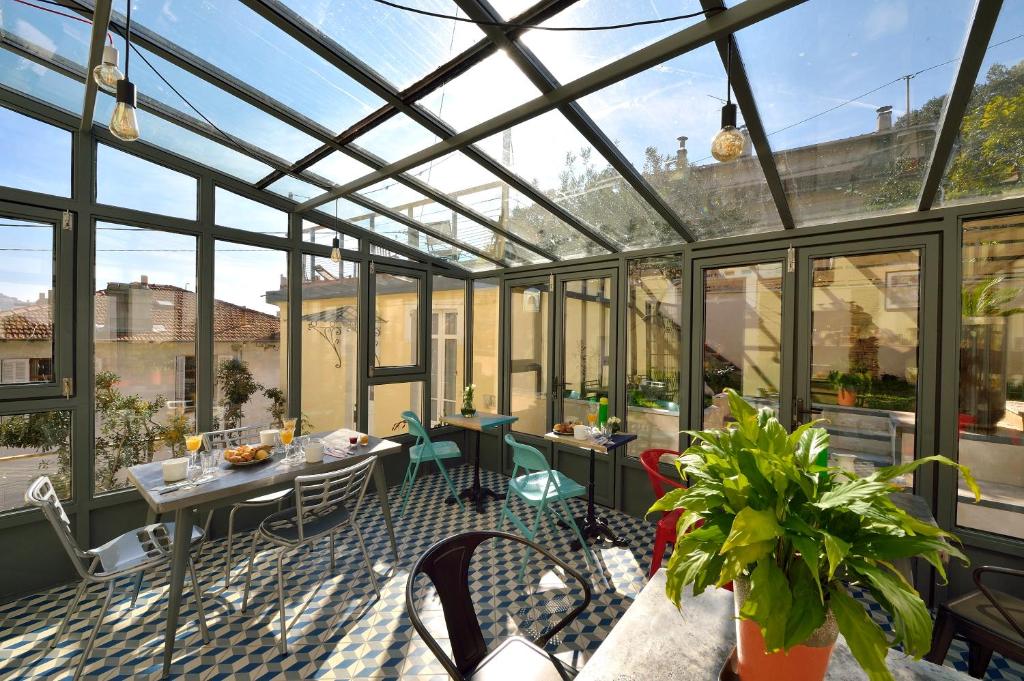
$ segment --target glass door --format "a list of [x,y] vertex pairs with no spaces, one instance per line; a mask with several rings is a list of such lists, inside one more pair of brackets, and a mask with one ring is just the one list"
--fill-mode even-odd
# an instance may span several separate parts
[[553,394],[555,398],[555,418],[560,421],[574,421],[587,424],[592,402],[609,401],[608,414],[613,415],[615,389],[613,385],[615,348],[612,333],[616,326],[614,294],[616,290],[614,271],[604,270],[583,275],[567,275],[557,277],[556,284],[559,294],[556,309],[556,324],[559,331],[559,359],[553,384]]
[[550,418],[550,346],[549,319],[551,300],[549,279],[543,279],[509,282],[507,290],[507,300],[511,330],[508,385],[510,414],[520,418],[513,426],[514,431],[535,435],[542,435],[548,430]]

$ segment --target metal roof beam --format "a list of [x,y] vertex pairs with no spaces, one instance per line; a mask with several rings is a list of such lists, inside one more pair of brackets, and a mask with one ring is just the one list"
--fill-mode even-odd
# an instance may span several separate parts
[[[94,68],[100,64],[104,45],[107,35],[107,28],[111,12],[112,0],[98,0],[92,14],[92,27],[90,40],[89,55],[86,70],[87,75],[91,75]],[[80,130],[85,131],[91,129],[98,86],[93,77],[86,77],[82,114],[80,122]]]

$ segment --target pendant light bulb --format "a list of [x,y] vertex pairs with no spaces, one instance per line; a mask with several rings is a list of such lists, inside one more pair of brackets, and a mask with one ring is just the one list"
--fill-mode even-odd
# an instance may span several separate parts
[[331,261],[335,263],[341,263],[340,237],[335,236],[332,243],[332,248],[330,256]]
[[116,103],[109,127],[110,132],[119,139],[130,142],[139,139],[140,133],[136,113],[136,92],[134,84],[125,78],[117,82],[116,95]]
[[120,70],[118,66],[119,60],[119,54],[117,48],[112,45],[107,45],[103,47],[101,63],[94,68],[93,73],[93,77],[98,86],[103,90],[112,94],[116,92],[117,83],[124,78],[124,74]]
[[714,137],[711,144],[711,152],[713,157],[720,162],[728,162],[739,158],[743,153],[745,145],[745,137],[741,131],[736,128],[736,104],[728,103],[722,108],[722,128]]

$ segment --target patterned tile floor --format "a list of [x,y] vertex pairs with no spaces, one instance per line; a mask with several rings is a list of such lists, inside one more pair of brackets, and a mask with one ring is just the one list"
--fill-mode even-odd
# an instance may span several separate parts
[[[185,679],[446,679],[443,669],[413,630],[404,608],[405,585],[412,562],[432,543],[456,531],[496,528],[501,503],[488,502],[488,512],[480,515],[444,504],[440,478],[432,476],[419,479],[404,517],[397,521],[400,562],[394,566],[383,525],[368,499],[360,520],[382,589],[380,600],[374,595],[353,539],[339,542],[337,571],[330,575],[326,541],[294,556],[287,564],[286,595],[290,619],[307,597],[313,600],[289,632],[289,656],[278,655],[273,562],[264,554],[257,559],[249,614],[240,613],[244,560],[237,552],[231,587],[224,590],[222,576],[224,552],[220,541],[207,547],[200,568],[212,644],[201,645],[191,602],[185,602],[172,676]],[[651,536],[642,520],[606,510],[603,514],[629,547],[596,551],[597,565],[589,569],[582,553],[570,551],[568,532],[550,527],[543,529],[540,541],[591,578],[594,594],[590,607],[551,644],[560,657],[580,668],[643,587]],[[575,604],[576,590],[536,557],[530,560],[523,585],[516,580],[521,554],[517,546],[488,542],[477,553],[471,571],[478,614],[489,644],[515,632],[535,635]],[[98,591],[90,592],[63,641],[52,651],[47,647],[74,590],[64,585],[0,606],[0,679],[70,679],[101,599]],[[165,572],[152,576],[134,609],[130,608],[130,587],[122,583],[84,676],[93,679],[157,679],[160,675],[166,591]],[[416,590],[423,619],[446,648],[444,621],[436,598],[422,577]],[[1024,671],[996,655],[986,678],[1024,680]],[[966,670],[966,646],[955,641],[946,663]],[[471,481],[471,468],[463,467],[452,472],[459,488]],[[485,471],[484,485],[504,491],[504,478]],[[879,621],[888,626],[876,603],[859,593]],[[247,550],[250,535],[240,535],[237,544]],[[583,512],[583,502],[575,502],[574,511]],[[392,489],[392,503],[396,508],[397,494]]]

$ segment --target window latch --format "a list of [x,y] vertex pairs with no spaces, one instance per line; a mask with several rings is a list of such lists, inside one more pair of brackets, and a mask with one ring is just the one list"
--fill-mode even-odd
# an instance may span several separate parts
[[62,214],[61,222],[62,226],[62,229],[69,231],[73,229],[73,218],[71,212],[68,210],[64,210]]
[[786,267],[789,274],[795,272],[796,266],[796,256],[795,249],[791,244],[787,251],[787,262]]
[[62,394],[66,399],[70,399],[73,395],[73,382],[72,378],[66,377],[62,379]]

